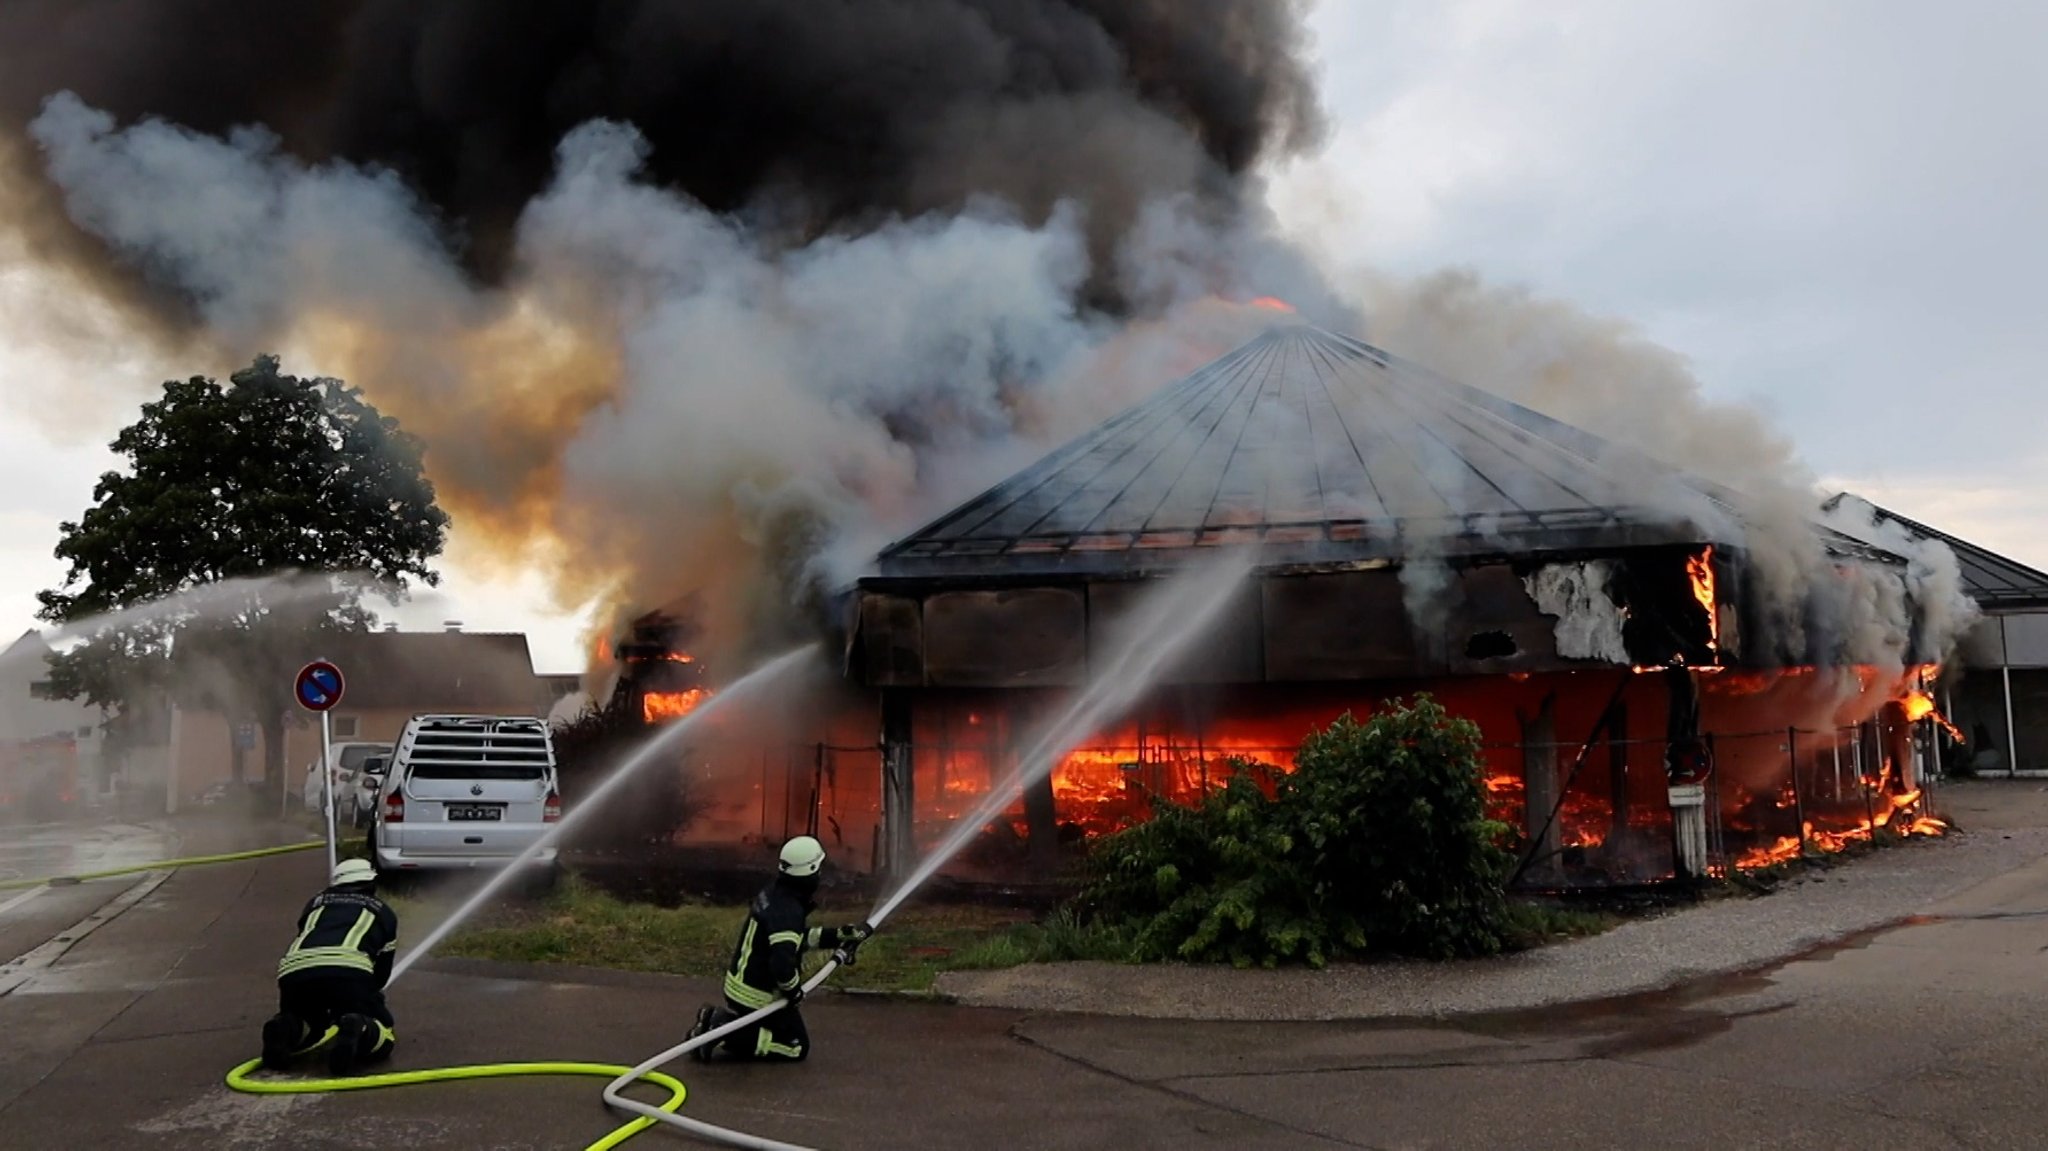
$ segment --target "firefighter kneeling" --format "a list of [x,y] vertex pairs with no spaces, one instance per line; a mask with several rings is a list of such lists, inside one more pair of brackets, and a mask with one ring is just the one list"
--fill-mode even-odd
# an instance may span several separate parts
[[278,965],[279,1013],[263,1025],[262,1063],[267,1069],[278,1070],[330,1044],[327,1064],[333,1076],[347,1076],[362,1064],[388,1058],[395,1043],[394,1021],[382,992],[389,980],[397,944],[397,917],[375,894],[377,874],[365,860],[346,860],[334,868],[332,885],[310,900],[299,919],[297,936]]
[[809,1053],[809,1037],[797,1006],[803,997],[800,957],[803,950],[839,950],[850,960],[855,949],[873,933],[866,923],[832,928],[806,928],[825,859],[824,847],[814,836],[799,836],[786,843],[780,853],[777,878],[753,899],[724,980],[725,1009],[708,1004],[701,1008],[691,1035],[696,1037],[783,998],[787,1004],[750,1028],[744,1028],[691,1052],[696,1059],[709,1062],[718,1048],[739,1059],[801,1062]]

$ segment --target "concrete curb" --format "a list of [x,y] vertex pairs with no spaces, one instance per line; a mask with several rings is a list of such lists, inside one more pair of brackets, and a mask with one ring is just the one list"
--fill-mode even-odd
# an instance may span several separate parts
[[145,872],[143,878],[122,894],[40,946],[0,968],[0,998],[30,983],[37,974],[53,965],[75,946],[96,931],[145,899],[172,875],[172,870]]

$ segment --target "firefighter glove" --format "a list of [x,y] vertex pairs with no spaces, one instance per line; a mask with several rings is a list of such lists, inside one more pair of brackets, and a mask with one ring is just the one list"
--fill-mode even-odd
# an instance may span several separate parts
[[802,983],[798,982],[797,984],[789,988],[781,990],[780,994],[788,1007],[794,1008],[802,1002],[805,994]]

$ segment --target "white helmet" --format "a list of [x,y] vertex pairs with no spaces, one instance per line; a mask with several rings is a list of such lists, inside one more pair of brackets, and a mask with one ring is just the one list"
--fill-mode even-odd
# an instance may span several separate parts
[[340,862],[333,871],[332,884],[338,886],[343,885],[376,882],[377,874],[372,864],[362,859],[349,859]]
[[783,874],[795,877],[810,877],[818,874],[825,860],[826,853],[820,841],[813,837],[806,835],[795,837],[786,842],[779,853],[779,870]]

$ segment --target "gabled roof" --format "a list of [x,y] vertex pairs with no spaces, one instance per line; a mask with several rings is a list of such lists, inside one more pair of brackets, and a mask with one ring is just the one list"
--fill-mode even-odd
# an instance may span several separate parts
[[325,644],[324,657],[336,660],[347,678],[343,709],[403,708],[418,711],[454,711],[546,708],[549,690],[534,673],[526,636],[519,633],[427,632],[380,631],[341,636]]
[[1353,340],[1303,324],[1276,327],[1121,414],[882,552],[882,577],[1078,573],[1167,567],[1216,544],[1257,543],[1271,564],[1393,561],[1420,553],[1449,558],[1604,550],[1658,544],[1741,543],[1740,519],[1721,489],[1661,465],[1637,452]]
[[1957,558],[1966,593],[1981,607],[1986,609],[2048,606],[2048,574],[2034,568],[1911,519],[1850,493],[1839,493],[1824,504],[1826,510],[1835,511],[1845,499],[1853,499],[1864,505],[1877,523],[1891,523],[1920,539],[1938,541],[1946,545]]
[[32,628],[26,631],[4,650],[0,650],[0,655],[19,655],[23,653],[34,652],[48,653],[52,650],[39,630]]

